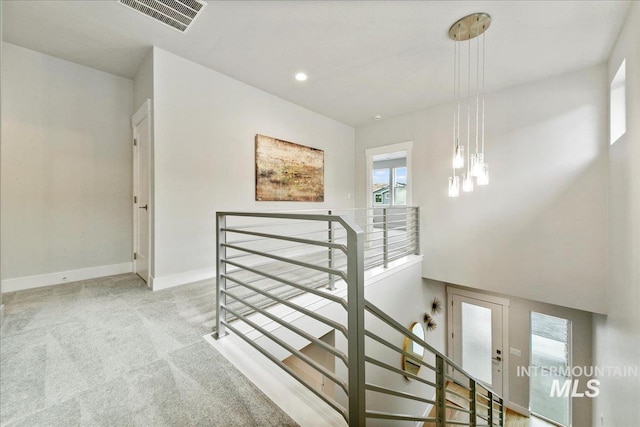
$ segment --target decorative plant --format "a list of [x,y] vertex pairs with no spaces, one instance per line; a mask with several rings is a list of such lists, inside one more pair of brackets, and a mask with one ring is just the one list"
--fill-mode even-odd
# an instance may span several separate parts
[[436,329],[437,325],[437,324],[429,313],[425,313],[424,317],[424,321],[425,325],[427,331],[432,331]]
[[431,313],[435,315],[441,313],[443,309],[442,302],[438,297],[434,297],[431,304]]

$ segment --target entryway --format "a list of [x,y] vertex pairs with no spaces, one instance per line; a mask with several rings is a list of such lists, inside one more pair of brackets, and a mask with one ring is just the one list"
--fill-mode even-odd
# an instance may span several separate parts
[[454,288],[448,288],[448,301],[449,307],[448,314],[449,334],[448,345],[450,357],[471,375],[477,378],[503,397],[506,390],[508,356],[506,350],[508,346],[508,325],[507,321],[509,301],[505,299]]

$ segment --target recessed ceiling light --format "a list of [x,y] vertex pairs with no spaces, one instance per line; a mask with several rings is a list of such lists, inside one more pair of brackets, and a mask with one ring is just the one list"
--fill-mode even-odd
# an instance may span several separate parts
[[295,75],[295,79],[298,81],[303,81],[307,80],[307,75],[305,73],[301,72],[300,72]]

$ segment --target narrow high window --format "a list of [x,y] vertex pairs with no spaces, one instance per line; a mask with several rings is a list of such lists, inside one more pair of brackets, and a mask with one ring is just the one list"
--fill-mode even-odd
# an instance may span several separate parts
[[610,91],[610,144],[613,145],[626,131],[626,97],[625,93],[626,89],[626,60],[623,60],[611,84]]

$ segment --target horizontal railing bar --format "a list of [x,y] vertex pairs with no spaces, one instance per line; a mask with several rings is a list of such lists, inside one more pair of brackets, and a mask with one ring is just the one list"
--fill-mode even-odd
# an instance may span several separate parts
[[226,291],[222,291],[223,293],[253,309],[257,312],[272,320],[286,328],[301,336],[307,340],[317,345],[326,351],[336,356],[347,366],[348,362],[347,356],[343,352],[312,335],[277,316],[252,304],[245,301],[233,294]]
[[224,320],[223,322],[225,326],[246,342],[249,344],[274,363],[320,398],[339,413],[341,414],[344,419],[348,422],[348,415],[346,410],[336,402],[329,398],[324,394],[305,382],[301,377],[300,378],[294,370],[264,349],[259,345],[241,333],[233,326]]
[[334,321],[323,316],[319,315],[312,311],[283,299],[267,293],[251,285],[245,284],[238,280],[228,276],[224,276],[227,280],[231,280],[271,299],[300,312],[341,332],[346,337],[348,337],[347,329],[342,325]]
[[[292,237],[296,237],[306,235],[315,235],[313,234],[323,235],[326,240],[326,234],[329,230],[329,228],[324,228],[314,231],[308,231],[297,233],[286,234],[285,236]],[[250,239],[231,241],[226,242],[228,243],[234,244],[241,243],[248,243],[264,241],[264,239],[259,238],[257,239]],[[334,232],[339,230],[333,230]]]
[[[301,220],[301,223],[308,223],[308,221],[329,221],[342,223],[343,218],[338,215],[316,213],[318,214],[309,213],[305,214],[297,213],[275,212],[233,212],[230,211],[226,212],[217,212],[217,215],[220,215],[228,217],[242,217],[265,218],[279,219],[296,220]],[[294,223],[285,222],[280,225],[285,225],[292,224]]]
[[399,397],[431,404],[436,404],[436,402],[432,400],[420,397],[416,395],[410,393],[402,392],[384,387],[372,384],[366,383],[366,390]]
[[476,405],[481,407],[487,410],[489,409],[489,406],[487,406],[481,403],[476,400]]
[[229,312],[277,344],[318,372],[328,378],[342,389],[348,395],[348,388],[346,384],[332,372],[295,348],[249,319],[245,316],[234,311],[226,306],[222,305]]
[[272,222],[257,223],[242,225],[244,224],[237,224],[233,227],[240,227],[244,229],[253,228],[257,228],[278,227],[280,226],[289,227],[293,225],[309,224],[309,220],[305,219],[300,221],[294,221]]
[[[326,282],[326,277],[321,281],[311,282],[307,285],[303,285],[303,289],[296,287],[287,287],[287,285],[277,282],[265,287],[261,287],[259,288],[265,292],[269,292],[271,296],[271,292],[278,289],[285,289],[282,293],[278,293],[279,298],[284,298],[289,295],[298,295],[309,290],[315,290],[322,287]],[[241,288],[244,286],[235,284],[232,286],[227,286],[227,290],[231,290]],[[250,298],[254,296],[260,296],[256,293],[248,293],[242,297]],[[244,283],[251,284],[256,284],[257,280],[251,281],[244,281]],[[262,278],[261,280],[267,281],[267,278]]]
[[237,267],[265,277],[269,279],[274,280],[283,284],[294,287],[300,289],[329,300],[335,303],[339,304],[346,310],[348,305],[344,299],[332,294],[316,290],[317,289],[310,289],[304,286],[279,277],[238,263],[227,261],[227,264],[232,265]]
[[460,411],[466,413],[471,414],[471,410],[466,409],[462,407],[451,405],[445,404],[445,407],[451,409],[458,411]]
[[470,422],[460,421],[455,421],[446,419],[445,421],[445,425],[456,425],[469,426],[470,424]]
[[[293,285],[291,286],[301,290],[302,292],[306,292],[307,290],[320,288],[324,284],[327,282],[327,278],[325,274],[317,272],[313,274],[303,274],[299,276],[300,282],[297,286]],[[261,276],[254,275],[249,280],[243,279],[243,282],[249,284],[256,284],[260,282],[274,281],[269,278]],[[289,284],[284,284],[280,282],[276,282],[276,283],[266,287],[261,287],[262,290],[269,291],[287,286]],[[234,274],[234,277],[243,271],[237,270],[232,273],[226,273],[229,275]],[[226,287],[229,289],[233,289],[238,287],[241,285],[234,285]],[[319,294],[322,296],[331,294]],[[317,280],[313,280],[314,278],[318,278]]]
[[435,388],[436,384],[408,372],[392,366],[385,363],[372,358],[368,356],[365,356],[365,361],[372,364],[396,373],[426,384]]
[[[408,223],[413,221],[409,218],[404,217],[398,218],[389,219],[389,215],[387,215],[387,219],[386,224],[388,225],[401,223],[406,225]],[[384,225],[386,221],[381,221],[379,222],[374,222],[373,225],[375,226],[380,225]]]
[[423,360],[418,359],[413,355],[396,346],[383,338],[365,329],[365,336],[370,338],[403,355],[410,358],[420,364],[435,372],[436,368]]
[[452,381],[453,382],[458,386],[466,390],[467,391],[471,391],[471,388],[460,383],[460,381],[456,380],[457,379],[447,374],[445,374],[445,378]]
[[[418,207],[409,205],[410,206],[404,205],[387,206],[381,205],[383,206],[362,207],[346,208],[337,208],[333,209],[329,208],[297,209],[286,210],[286,212],[297,213],[313,213],[328,212],[329,209],[335,214],[338,212],[362,212],[372,210],[382,209],[395,210],[408,210],[417,211]],[[277,213],[283,211],[265,211],[265,213]]]
[[366,411],[366,417],[369,418],[380,419],[395,420],[410,421],[414,421],[435,422],[437,419],[432,417],[416,416],[401,414],[393,414],[384,412],[372,411]]
[[452,360],[438,351],[430,345],[387,315],[369,301],[365,299],[365,309],[372,313],[381,320],[420,345],[430,352],[442,358],[444,362],[469,378],[475,378],[469,374],[456,363]]
[[337,270],[325,267],[315,265],[279,256],[270,254],[263,253],[247,248],[243,248],[232,245],[226,244],[221,244],[221,246],[231,249],[238,250],[254,254],[255,255],[262,256],[290,264],[294,264],[303,267],[320,271],[331,274],[337,275],[341,277],[347,282],[346,274],[342,271]]
[[222,231],[230,232],[239,234],[248,235],[265,238],[272,239],[295,242],[297,243],[328,248],[338,249],[346,253],[346,248],[344,245],[317,240],[297,238],[298,237],[284,236],[267,233],[255,232],[234,229],[228,228],[223,228]]
[[[315,270],[311,270],[295,265],[291,264],[285,268],[278,268],[278,273],[287,273],[302,269],[307,270],[313,274],[324,274],[324,272],[316,272]],[[275,264],[271,261],[263,262],[250,265],[251,267],[272,266]],[[327,261],[326,258],[327,252],[323,251],[322,253],[317,253],[318,260],[322,259],[325,263]],[[227,263],[229,259],[237,259],[228,257],[220,261]],[[345,257],[340,256],[335,259],[337,260],[345,260]],[[242,270],[233,269],[235,270],[227,273],[236,273]],[[342,266],[342,265],[335,266],[334,264],[334,268]],[[249,254],[245,256],[250,256]]]
[[[268,254],[271,253],[276,253],[288,250],[295,249],[299,250],[306,247],[305,245],[295,244],[291,245],[287,245],[267,248],[260,252],[262,253]],[[249,257],[253,255],[248,253],[241,253],[243,254],[227,255],[226,259],[233,259]],[[227,245],[232,245],[237,247],[236,242],[228,242]],[[239,246],[240,248],[244,248],[244,246]],[[320,250],[325,251],[322,249],[318,249]]]
[[465,396],[455,391],[448,389],[446,389],[445,392],[448,393],[452,394],[469,402],[473,399],[468,396]]
[[[371,246],[367,248],[365,248],[365,252],[369,252],[373,250],[383,249],[385,246],[389,248],[388,250],[389,252],[406,249],[408,247],[413,246],[413,242],[416,240],[410,239],[404,239],[397,241],[393,242],[389,242],[387,245],[383,244],[375,246]],[[400,245],[406,242],[412,242],[411,244],[395,247],[391,245]],[[373,241],[384,240],[382,239],[375,239]]]

